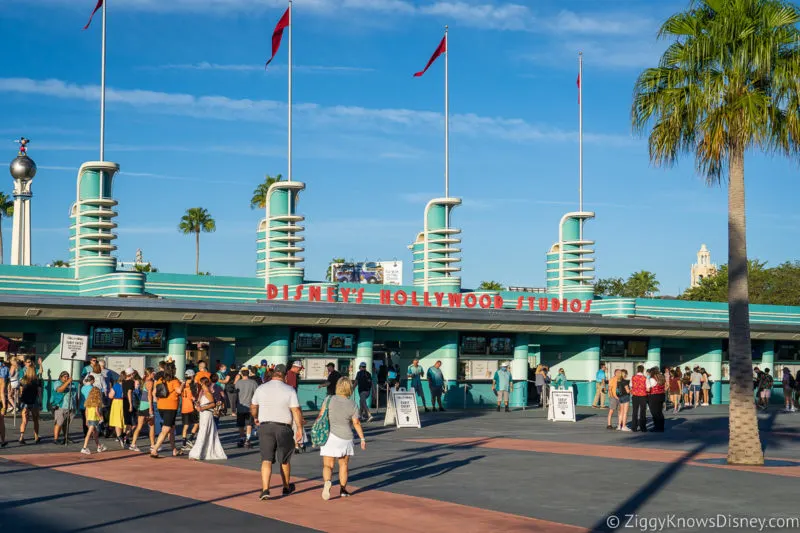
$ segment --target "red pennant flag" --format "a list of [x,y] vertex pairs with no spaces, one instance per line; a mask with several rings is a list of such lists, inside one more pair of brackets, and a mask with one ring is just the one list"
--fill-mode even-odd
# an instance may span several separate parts
[[442,54],[447,52],[447,38],[445,35],[434,53],[423,70],[414,74],[414,77],[419,77],[423,75],[438,57]]
[[274,58],[279,49],[284,29],[290,25],[290,8],[287,9],[277,24],[272,36],[272,55],[265,65],[265,70]]
[[577,81],[577,86],[579,90],[578,95],[578,102],[580,105],[580,94],[581,80],[581,76],[582,75],[578,74]]
[[103,5],[104,0],[98,0],[96,6],[91,14],[87,23],[84,27],[83,30],[84,30],[88,29],[92,21],[93,17],[96,13],[99,9],[100,10]]

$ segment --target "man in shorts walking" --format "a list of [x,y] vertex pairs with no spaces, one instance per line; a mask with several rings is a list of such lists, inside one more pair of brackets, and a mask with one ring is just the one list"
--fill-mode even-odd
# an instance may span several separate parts
[[242,447],[251,448],[251,438],[253,426],[253,419],[250,412],[250,406],[252,402],[253,396],[258,386],[257,382],[250,378],[249,371],[247,368],[241,370],[239,379],[235,385],[239,401],[237,407],[236,418],[237,416],[236,424],[239,430],[240,438],[236,447]]
[[[616,426],[612,426],[612,417],[615,410],[619,411],[619,399],[617,395],[617,384],[621,373],[620,369],[616,369],[613,374],[613,377],[609,380],[608,387],[609,408],[607,422],[607,429],[614,430]],[[619,412],[618,414],[618,420],[619,418]]]
[[[250,403],[251,414],[258,429],[260,451],[262,460],[261,465],[262,490],[258,499],[265,500],[270,499],[270,483],[273,463],[279,462],[284,495],[288,495],[295,491],[295,485],[290,482],[291,467],[290,461],[295,449],[295,442],[301,442],[303,434],[303,419],[296,391],[284,382],[287,366],[280,364],[275,366],[269,381],[257,388]],[[297,429],[293,433],[292,426],[293,420]]]

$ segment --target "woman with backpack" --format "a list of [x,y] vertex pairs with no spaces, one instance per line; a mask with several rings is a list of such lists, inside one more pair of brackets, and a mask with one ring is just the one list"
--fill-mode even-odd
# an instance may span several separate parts
[[628,432],[633,431],[627,427],[627,417],[631,400],[631,395],[630,382],[628,379],[628,371],[622,368],[620,377],[617,381],[616,388],[617,397],[619,401],[618,424],[618,430]]
[[663,411],[665,400],[665,391],[666,381],[664,375],[659,371],[658,367],[653,367],[648,371],[649,376],[647,382],[648,404],[654,424],[653,432],[663,432],[665,427],[665,423]]
[[175,425],[178,408],[179,398],[187,382],[181,382],[175,378],[175,368],[174,364],[166,364],[162,377],[156,382],[155,393],[157,400],[157,406],[162,419],[162,426],[161,431],[155,444],[151,449],[150,454],[152,458],[159,459],[158,450],[168,437],[172,449],[173,457],[179,454],[175,444]]
[[795,380],[789,368],[784,366],[783,369],[782,383],[785,403],[785,412],[795,412],[796,410],[793,404],[793,400],[795,385]]
[[141,451],[136,444],[140,433],[146,422],[148,425],[149,436],[151,448],[155,446],[154,408],[155,400],[154,393],[153,368],[146,368],[145,375],[139,387],[139,399],[137,415],[137,424],[132,437],[129,449],[136,452]]

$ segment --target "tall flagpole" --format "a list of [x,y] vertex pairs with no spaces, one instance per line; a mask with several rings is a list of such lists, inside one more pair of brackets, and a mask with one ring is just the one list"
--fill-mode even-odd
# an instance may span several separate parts
[[449,48],[448,27],[446,24],[445,29],[445,85],[444,83],[445,91],[445,197],[449,199],[449,162],[450,158],[449,147]]
[[583,107],[582,91],[583,85],[582,69],[583,63],[582,52],[579,52],[579,84],[578,88],[579,96],[579,211],[583,213],[583,115],[582,111]]
[[101,49],[101,69],[100,122],[100,149],[99,160],[104,162],[105,128],[105,109],[106,77],[106,8],[107,0],[102,3],[102,26]]
[[288,168],[287,179],[290,183],[292,180],[292,74],[293,68],[292,45],[292,31],[293,27],[292,8],[292,0],[289,0],[289,18],[288,53]]

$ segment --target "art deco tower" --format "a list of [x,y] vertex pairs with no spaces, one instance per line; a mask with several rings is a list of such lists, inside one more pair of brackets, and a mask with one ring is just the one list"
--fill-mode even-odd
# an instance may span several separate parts
[[12,236],[11,265],[31,265],[31,212],[30,201],[32,196],[31,187],[32,180],[36,174],[37,168],[33,160],[27,156],[25,148],[26,140],[21,146],[19,156],[12,161],[10,167],[10,172],[14,180],[13,196],[14,196]]

